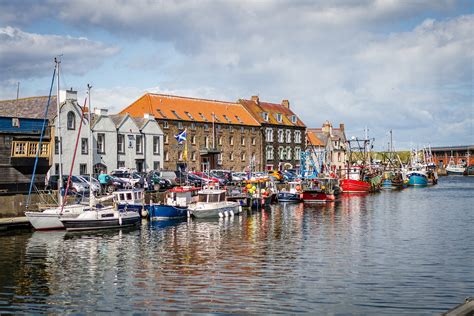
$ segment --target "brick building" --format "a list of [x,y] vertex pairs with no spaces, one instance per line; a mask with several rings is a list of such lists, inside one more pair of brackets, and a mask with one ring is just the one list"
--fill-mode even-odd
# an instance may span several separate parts
[[444,169],[448,165],[450,161],[457,165],[474,165],[474,145],[465,145],[463,146],[454,146],[432,147],[431,149],[433,156],[433,161],[440,169]]
[[262,148],[261,155],[263,166],[265,170],[299,169],[301,161],[301,151],[305,149],[306,141],[305,137],[306,126],[290,108],[290,104],[288,100],[283,100],[281,104],[270,103],[260,101],[259,96],[252,96],[251,100],[242,99],[238,102],[245,107],[261,125]]
[[[256,169],[263,169],[261,156],[262,136],[259,123],[244,106],[239,103],[226,102],[177,96],[147,93],[120,112],[122,114],[128,113],[133,117],[142,117],[146,112],[154,115],[164,134],[164,156],[163,169],[172,170],[186,166],[190,170],[200,171],[208,169],[222,169],[240,171],[247,169],[252,160]],[[179,144],[175,137],[179,133],[185,129],[187,133],[187,139],[186,143]]]

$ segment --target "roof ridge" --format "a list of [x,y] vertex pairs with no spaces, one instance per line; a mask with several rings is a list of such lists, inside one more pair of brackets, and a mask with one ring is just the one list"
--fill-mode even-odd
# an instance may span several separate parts
[[209,101],[217,103],[223,103],[227,105],[233,105],[238,106],[239,104],[238,102],[224,101],[210,99],[193,97],[181,96],[168,94],[152,93],[147,93],[148,95],[159,96],[174,98],[178,98],[191,100],[204,101]]
[[[43,98],[48,98],[48,96],[33,96],[31,97],[27,97],[15,99],[0,100],[0,102],[5,102],[18,101],[29,100]],[[56,95],[52,95],[51,98],[56,97]]]

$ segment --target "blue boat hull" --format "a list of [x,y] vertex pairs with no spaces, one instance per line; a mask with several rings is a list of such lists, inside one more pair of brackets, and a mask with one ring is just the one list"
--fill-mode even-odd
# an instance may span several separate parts
[[411,186],[424,186],[428,185],[428,180],[426,176],[422,174],[412,174],[408,176],[409,178],[408,185]]
[[148,209],[149,215],[151,220],[166,220],[171,219],[186,218],[188,215],[188,211],[187,207],[182,208],[166,205],[152,205],[148,207]]
[[382,184],[382,188],[386,189],[390,189],[393,188],[392,184],[392,180],[390,179],[387,179],[383,180]]

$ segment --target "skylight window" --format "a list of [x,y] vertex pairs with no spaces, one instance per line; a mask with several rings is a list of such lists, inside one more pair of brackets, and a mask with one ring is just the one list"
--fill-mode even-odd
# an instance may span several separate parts
[[186,115],[192,120],[194,120],[193,116],[188,112],[185,112]]
[[158,109],[156,110],[163,118],[167,118],[165,114],[164,116],[164,113],[160,110],[162,109]]
[[199,113],[199,114],[202,119],[202,120],[207,121],[208,121],[206,117],[200,112]]
[[239,123],[243,123],[239,116],[235,115],[235,116]]
[[227,116],[228,115],[223,114],[224,119],[229,123],[233,123],[231,121]]
[[177,119],[181,119],[180,116],[176,113],[177,112],[173,110],[171,111]]

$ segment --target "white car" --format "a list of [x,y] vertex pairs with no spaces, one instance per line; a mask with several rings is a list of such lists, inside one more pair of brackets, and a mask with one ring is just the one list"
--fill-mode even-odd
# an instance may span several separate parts
[[[92,182],[90,183],[90,187],[94,193],[100,192],[101,188],[100,186],[100,182],[97,179],[93,178],[92,177]],[[88,184],[89,184],[89,176],[85,175],[80,175],[75,177],[79,178],[78,179]]]

